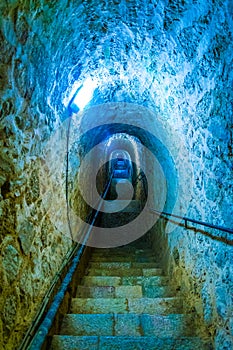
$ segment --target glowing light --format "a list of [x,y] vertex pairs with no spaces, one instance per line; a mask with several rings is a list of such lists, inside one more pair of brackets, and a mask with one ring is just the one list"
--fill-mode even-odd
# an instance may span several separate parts
[[78,107],[79,110],[83,110],[86,106],[91,100],[93,96],[94,90],[96,89],[97,85],[97,83],[90,78],[87,78],[84,82],[80,89],[78,91],[72,102],[72,109],[75,109],[74,106]]

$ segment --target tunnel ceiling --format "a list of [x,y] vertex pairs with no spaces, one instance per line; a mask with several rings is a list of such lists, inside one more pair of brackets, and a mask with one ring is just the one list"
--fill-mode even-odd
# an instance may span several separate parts
[[[0,6],[6,16],[3,21],[2,48],[3,57],[5,52],[11,48],[12,54],[17,50],[16,71],[20,67],[20,74],[15,77],[17,89],[22,90],[22,81],[26,82],[21,93],[29,99],[32,95],[36,84],[40,83],[41,91],[39,109],[45,112],[47,103],[52,107],[60,110],[61,101],[65,100],[75,81],[85,79],[89,74],[98,80],[99,86],[94,98],[96,103],[114,101],[135,102],[156,108],[164,118],[169,119],[171,113],[178,113],[179,105],[186,104],[185,88],[188,94],[193,96],[205,85],[207,76],[216,71],[223,54],[230,45],[232,34],[229,24],[233,20],[228,14],[232,12],[231,2],[215,1],[172,0],[134,1],[72,1],[65,0],[61,1],[42,1],[40,6],[38,2],[15,1],[14,5],[2,2]],[[214,89],[215,83],[210,77],[208,82]],[[216,26],[216,21],[221,23],[217,30],[210,30]],[[221,86],[223,78],[217,83]],[[229,56],[225,60],[232,60]]]

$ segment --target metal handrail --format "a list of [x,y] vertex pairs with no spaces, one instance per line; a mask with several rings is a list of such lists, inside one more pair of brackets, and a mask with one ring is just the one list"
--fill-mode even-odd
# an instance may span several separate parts
[[193,219],[186,217],[181,216],[165,212],[161,212],[152,208],[148,208],[149,210],[150,211],[159,215],[162,215],[169,216],[183,220],[184,220],[185,223],[185,227],[188,228],[187,223],[189,222],[193,223],[207,227],[212,228],[229,233],[233,234],[233,229],[228,228],[216,225],[215,225],[205,222],[198,220]]
[[[88,217],[91,221],[82,244],[81,245],[77,243],[67,255],[64,261],[60,270],[56,275],[51,285],[42,302],[42,305],[34,320],[34,321],[25,336],[19,350],[23,350],[27,349],[34,350],[40,350],[44,343],[50,329],[53,323],[54,319],[64,297],[68,287],[72,279],[74,273],[77,268],[85,248],[87,242],[89,238],[93,227],[103,204],[103,202],[107,195],[112,180],[113,174],[111,174],[110,178],[100,198],[97,203],[97,208],[95,213],[92,219],[91,218],[92,213],[90,213]],[[42,319],[50,298],[65,268],[71,261],[71,265],[63,280],[59,289],[53,300],[47,313],[43,320]]]

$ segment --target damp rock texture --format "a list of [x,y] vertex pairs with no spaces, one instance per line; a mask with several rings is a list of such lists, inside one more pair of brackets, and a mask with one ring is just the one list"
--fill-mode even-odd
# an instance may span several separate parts
[[[27,1],[5,1],[0,4],[1,21],[0,77],[1,81],[0,142],[1,146],[0,155],[0,208],[1,222],[0,226],[1,248],[1,257],[0,266],[1,274],[0,321],[1,327],[0,344],[2,349],[17,349],[37,310],[54,276],[59,269],[63,259],[72,244],[68,234],[64,236],[59,227],[59,221],[55,224],[53,218],[53,212],[57,213],[60,209],[59,203],[51,205],[51,195],[56,189],[53,182],[49,180],[48,154],[50,150],[47,142],[60,121],[56,112],[48,103],[50,85],[49,76],[55,74],[52,70],[48,72],[48,63],[52,61],[53,52],[46,54],[47,50],[41,40],[44,35],[37,32],[38,27],[45,34],[48,30],[43,28],[46,24],[39,24],[36,18],[43,9],[38,5],[29,6]],[[61,162],[53,156],[53,166],[61,169]],[[66,216],[64,212],[62,221],[67,228]]]
[[[72,243],[66,216],[65,178],[66,170],[65,157],[66,153],[67,107],[75,82],[82,82],[88,77],[95,79],[98,87],[93,95],[92,106],[111,102],[146,107],[155,116],[151,123],[151,130],[157,130],[157,137],[165,147],[156,147],[151,140],[143,138],[143,132],[128,125],[128,133],[139,138],[166,164],[167,154],[171,155],[175,176],[167,184],[175,191],[172,195],[168,193],[167,208],[175,208],[175,213],[189,216],[227,227],[233,227],[232,180],[232,132],[233,94],[232,90],[233,38],[233,8],[231,0],[192,0],[82,1],[66,0],[48,1],[9,0],[0,2],[0,156],[1,274],[1,303],[0,334],[2,347],[8,349],[17,348],[55,274]],[[219,238],[223,233],[210,231],[212,237],[179,228],[163,235],[170,261],[169,268],[180,281],[194,303],[194,299],[214,339],[217,349],[230,348],[232,340],[232,273],[230,264],[232,248],[228,243],[229,235],[223,241]],[[72,179],[76,179],[79,166],[79,155],[76,147],[69,173]],[[181,198],[176,206],[174,196]],[[169,177],[169,166],[164,166]],[[167,232],[174,228],[166,226]],[[80,211],[86,210],[83,204]],[[79,199],[79,190],[75,190]]]

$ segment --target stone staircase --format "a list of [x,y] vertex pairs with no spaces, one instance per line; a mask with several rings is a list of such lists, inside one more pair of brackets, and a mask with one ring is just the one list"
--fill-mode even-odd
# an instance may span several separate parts
[[137,200],[131,200],[127,206],[128,201],[124,199],[123,200],[119,200],[109,201],[107,202],[112,206],[109,208],[115,212],[109,213],[108,214],[109,209],[106,205],[105,203],[103,206],[103,210],[104,214],[102,214],[101,221],[101,227],[111,227],[111,228],[120,226],[125,225],[132,221],[140,214],[141,210],[141,202]]
[[170,285],[168,277],[164,276],[162,268],[157,264],[154,254],[146,242],[140,243],[136,242],[126,246],[112,249],[95,249],[93,253],[81,285],[77,286],[77,293],[71,304],[70,314],[66,315],[61,326],[60,334],[53,336],[51,350],[96,350],[132,350],[136,349],[151,350],[174,350],[213,349],[210,345],[205,343],[197,334],[195,329],[193,315],[183,313],[183,300],[176,291],[174,287]]

